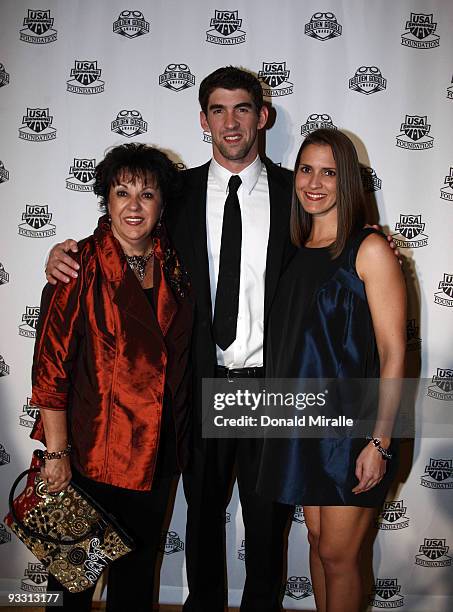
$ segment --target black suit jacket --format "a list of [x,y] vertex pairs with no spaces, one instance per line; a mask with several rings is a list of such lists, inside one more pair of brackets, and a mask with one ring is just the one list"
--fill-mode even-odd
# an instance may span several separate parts
[[[195,316],[192,340],[193,400],[194,415],[200,424],[201,418],[201,379],[214,377],[216,364],[216,349],[212,329],[212,313],[207,246],[206,217],[206,201],[208,174],[210,162],[201,166],[182,172],[182,197],[176,202],[169,204],[166,209],[166,224],[174,245],[180,256],[191,280],[195,301]],[[270,203],[270,228],[266,260],[265,293],[264,315],[265,321],[265,332],[270,309],[281,273],[294,252],[294,248],[289,241],[289,225],[292,184],[292,174],[289,170],[279,167],[266,157],[263,161],[267,169]]]

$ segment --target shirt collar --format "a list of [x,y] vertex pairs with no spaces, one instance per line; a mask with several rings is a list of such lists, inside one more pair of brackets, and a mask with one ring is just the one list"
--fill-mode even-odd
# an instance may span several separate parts
[[[245,193],[251,194],[257,183],[263,167],[263,163],[258,155],[252,163],[239,173]],[[210,175],[226,195],[227,192],[229,180],[233,173],[222,166],[213,158],[212,158],[209,170]]]

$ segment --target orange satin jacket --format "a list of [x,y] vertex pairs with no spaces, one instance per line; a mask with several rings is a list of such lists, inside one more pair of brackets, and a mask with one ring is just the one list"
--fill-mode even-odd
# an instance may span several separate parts
[[[156,462],[165,387],[170,398],[165,408],[173,408],[177,435],[178,461],[184,467],[189,429],[189,417],[186,399],[188,377],[186,372],[192,321],[192,301],[185,291],[173,291],[163,269],[175,268],[165,237],[158,238],[155,251],[154,284],[157,305],[154,314],[133,272],[129,269],[118,241],[114,238],[106,217],[102,217],[94,234],[80,242],[77,257],[80,268],[78,278],[67,284],[47,285],[43,291],[32,373],[32,402],[40,407],[55,410],[67,410],[69,434],[73,445],[71,461],[82,474],[97,481],[129,489],[147,490],[151,488]],[[43,422],[38,418],[31,436],[44,442]]]

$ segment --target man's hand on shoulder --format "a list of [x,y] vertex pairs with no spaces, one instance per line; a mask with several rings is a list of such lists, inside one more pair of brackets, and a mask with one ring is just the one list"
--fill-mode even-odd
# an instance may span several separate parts
[[74,253],[78,252],[77,242],[72,239],[68,239],[61,243],[57,243],[52,249],[49,255],[45,270],[47,281],[51,284],[56,285],[59,280],[67,284],[72,278],[77,278],[78,274],[79,264],[67,253],[74,252]]
[[[401,266],[403,262],[400,253],[396,246],[396,245],[391,235],[386,235],[386,238],[390,247],[393,251],[394,254],[398,259]],[[370,227],[375,229],[385,234],[380,226],[376,224],[372,225],[367,224],[365,227]]]

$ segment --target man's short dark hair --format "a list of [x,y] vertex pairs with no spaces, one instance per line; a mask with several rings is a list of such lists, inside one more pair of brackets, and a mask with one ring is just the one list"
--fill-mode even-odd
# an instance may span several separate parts
[[178,173],[173,163],[163,152],[156,148],[142,143],[133,142],[114,147],[109,150],[102,161],[95,167],[95,180],[92,191],[99,197],[99,208],[103,212],[107,211],[110,188],[124,178],[128,181],[134,182],[138,179],[145,183],[152,177],[156,182],[156,186],[160,189],[164,203],[174,196],[177,185]]
[[238,67],[230,66],[226,66],[216,70],[204,78],[199,87],[199,101],[201,108],[207,115],[209,98],[212,92],[216,89],[221,88],[229,90],[241,89],[247,91],[250,95],[253,101],[257,115],[263,106],[263,96],[261,84],[255,75],[250,72]]

